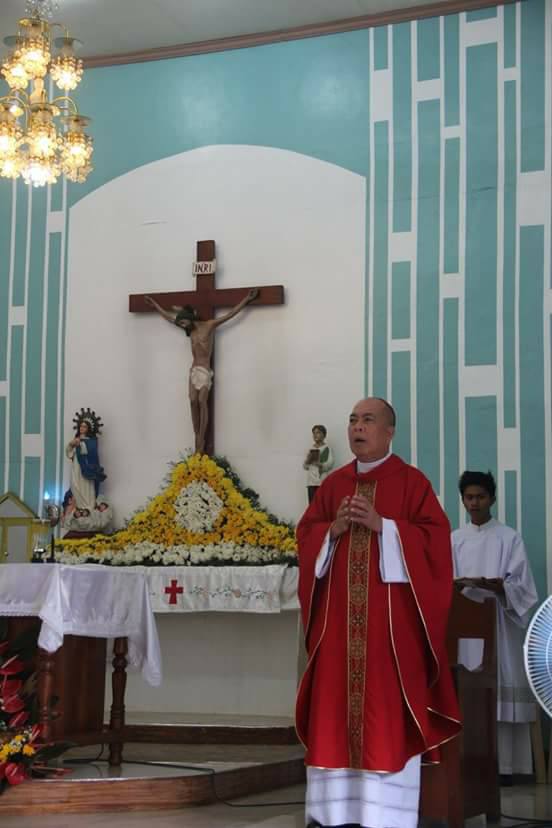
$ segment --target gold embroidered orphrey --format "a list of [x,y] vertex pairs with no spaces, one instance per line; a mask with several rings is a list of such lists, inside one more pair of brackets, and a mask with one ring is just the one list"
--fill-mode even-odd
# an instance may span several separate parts
[[[363,718],[365,691],[369,570],[370,560],[371,530],[359,524],[352,524],[348,563],[348,585],[349,589],[348,610],[348,729],[350,768],[355,769],[362,769],[363,737]],[[375,496],[376,481],[360,482],[356,493],[364,497],[373,505]]]

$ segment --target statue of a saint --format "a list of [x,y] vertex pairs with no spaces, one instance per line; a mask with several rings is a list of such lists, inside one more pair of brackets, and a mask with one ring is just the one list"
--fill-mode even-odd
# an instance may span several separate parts
[[306,456],[303,467],[307,472],[307,484],[308,502],[311,503],[315,496],[321,483],[332,468],[334,463],[331,447],[326,442],[327,430],[325,426],[320,424],[315,424],[312,429],[313,443]]
[[204,321],[200,320],[195,309],[189,305],[168,311],[163,308],[150,296],[145,296],[145,301],[165,319],[183,329],[191,341],[192,361],[189,377],[189,394],[193,426],[195,437],[195,452],[204,453],[209,414],[208,407],[209,394],[213,380],[213,372],[211,368],[211,359],[213,351],[215,332],[218,327],[234,317],[259,296],[259,289],[251,289],[244,299],[228,312],[216,318]]
[[106,478],[103,468],[100,464],[98,449],[98,436],[101,432],[102,423],[100,418],[91,410],[81,408],[80,412],[76,412],[74,420],[76,435],[66,446],[66,456],[72,461],[70,484],[70,490],[74,500],[75,507],[80,510],[87,510],[91,512],[95,509],[100,485]]

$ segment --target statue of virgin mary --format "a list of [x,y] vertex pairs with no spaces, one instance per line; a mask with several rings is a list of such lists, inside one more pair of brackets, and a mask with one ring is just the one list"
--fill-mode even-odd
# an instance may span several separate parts
[[76,413],[74,420],[76,433],[74,438],[66,445],[66,455],[71,461],[71,470],[70,487],[77,509],[86,509],[92,512],[95,508],[100,485],[106,478],[103,468],[100,464],[98,448],[98,436],[103,425],[100,418],[90,408],[86,409],[81,408],[81,411]]

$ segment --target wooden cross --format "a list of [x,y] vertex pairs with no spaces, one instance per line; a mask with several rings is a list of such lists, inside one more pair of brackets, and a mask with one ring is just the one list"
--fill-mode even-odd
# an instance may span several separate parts
[[[217,309],[235,306],[245,297],[251,288],[234,288],[216,289],[215,284],[216,261],[215,254],[215,242],[211,240],[197,242],[197,260],[194,264],[194,271],[197,281],[195,291],[136,294],[129,296],[129,311],[141,313],[154,311],[145,301],[145,296],[151,296],[160,305],[167,310],[172,310],[173,306],[193,305],[202,321],[215,318]],[[282,285],[260,286],[258,296],[250,305],[280,305],[284,303],[284,290]],[[214,455],[214,446],[215,384],[209,393],[209,417],[206,444],[206,454]],[[214,351],[210,367],[214,370]]]

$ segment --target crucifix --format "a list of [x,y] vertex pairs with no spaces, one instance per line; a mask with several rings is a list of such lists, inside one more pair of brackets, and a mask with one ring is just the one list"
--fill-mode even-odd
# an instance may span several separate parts
[[[129,312],[157,312],[168,321],[183,329],[190,338],[192,353],[192,363],[189,380],[189,395],[195,439],[195,452],[214,455],[214,354],[215,334],[217,327],[237,315],[248,305],[279,305],[284,303],[283,286],[279,285],[256,288],[236,288],[216,289],[215,284],[216,261],[214,240],[197,242],[197,258],[193,271],[197,281],[195,291],[143,294],[134,294],[129,297]],[[218,308],[229,308],[229,312],[217,317],[215,313]]]

